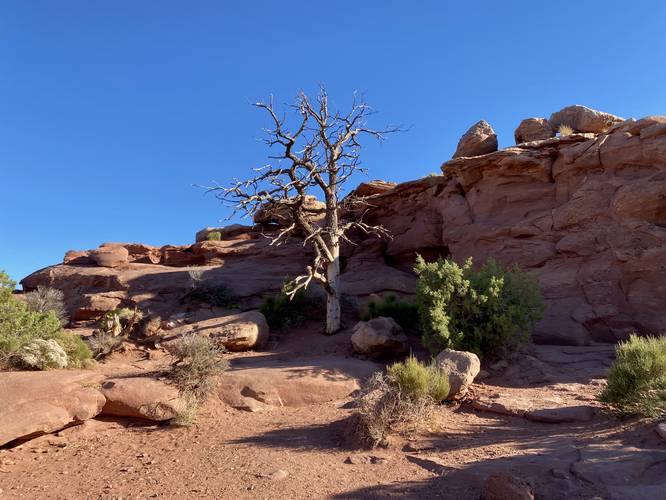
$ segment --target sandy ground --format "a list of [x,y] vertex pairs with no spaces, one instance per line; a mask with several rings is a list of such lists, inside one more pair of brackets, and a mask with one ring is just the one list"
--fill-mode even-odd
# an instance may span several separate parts
[[[454,498],[458,500],[478,498],[484,480],[491,472],[508,471],[533,483],[539,499],[603,498],[625,499],[666,498],[666,444],[654,432],[653,424],[621,422],[601,411],[594,401],[602,381],[592,378],[598,370],[598,361],[608,350],[582,353],[591,369],[572,372],[554,348],[545,348],[539,358],[545,381],[528,387],[492,376],[475,386],[469,400],[440,407],[431,426],[414,435],[395,437],[389,447],[371,450],[349,448],[347,420],[351,414],[350,400],[296,408],[273,407],[255,414],[230,408],[213,398],[201,411],[196,424],[187,428],[153,424],[147,422],[98,418],[49,436],[44,436],[0,452],[0,498],[125,499],[127,498]],[[482,399],[504,402],[510,410],[540,403],[546,407],[590,407],[595,417],[587,421],[559,423],[534,422],[518,416],[475,410],[470,401]],[[347,354],[347,339],[343,337],[315,338],[304,341],[310,345],[310,354]],[[299,335],[275,340],[272,353],[278,356],[304,351]],[[109,363],[133,364],[139,352],[130,350]],[[523,373],[533,373],[534,363],[513,375],[529,385]]]

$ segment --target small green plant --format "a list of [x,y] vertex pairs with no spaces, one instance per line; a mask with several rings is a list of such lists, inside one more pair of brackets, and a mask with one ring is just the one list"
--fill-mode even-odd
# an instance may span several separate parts
[[415,268],[418,277],[417,286],[417,300],[424,345],[435,355],[445,348],[475,352],[479,355],[499,354],[501,350],[514,347],[529,340],[531,332],[538,321],[542,318],[545,309],[537,279],[515,267],[505,267],[491,259],[477,271],[473,270],[471,257],[462,267],[450,259],[427,262],[418,255]]
[[299,289],[291,298],[287,295],[292,288],[290,283],[285,283],[279,294],[265,297],[260,307],[261,312],[265,317],[271,329],[298,327],[308,320],[321,318],[325,313],[325,298],[308,289]]
[[40,286],[35,290],[25,293],[24,298],[29,310],[42,313],[54,312],[60,321],[62,325],[66,325],[68,322],[67,312],[64,301],[64,295],[62,291],[54,288]]
[[203,278],[203,273],[199,270],[193,270],[189,272],[191,281],[191,285],[189,290],[186,294],[185,298],[208,304],[208,305],[218,307],[230,309],[237,307],[238,297],[232,289],[223,283],[213,283]]
[[559,136],[561,137],[565,137],[570,135],[574,133],[574,131],[572,127],[568,125],[564,124],[561,124],[558,129]]
[[425,365],[421,363],[414,357],[410,356],[405,361],[396,363],[387,368],[387,373],[390,384],[403,394],[405,397],[416,400],[430,397],[434,402],[439,403],[448,396],[450,388],[447,376],[443,373],[434,365]]
[[60,331],[53,337],[62,347],[67,355],[68,361],[67,368],[90,368],[94,363],[92,360],[92,353],[87,343],[83,340],[81,336],[72,333],[68,333],[64,331]]
[[356,422],[356,429],[363,441],[373,446],[383,443],[391,432],[398,432],[408,429],[416,429],[428,423],[436,406],[448,396],[449,390],[448,378],[433,365],[425,365],[410,356],[406,361],[389,366],[386,374],[376,372],[366,384],[357,399]]
[[649,417],[662,417],[666,415],[666,337],[640,337],[632,334],[627,341],[621,342],[616,346],[616,360],[612,365],[608,374],[608,383],[599,396],[600,400],[621,415],[639,415]]
[[222,237],[221,232],[217,231],[210,231],[206,236],[206,240],[209,241],[220,241]]
[[414,329],[418,328],[419,319],[418,312],[418,307],[412,302],[398,300],[395,295],[390,294],[379,301],[371,301],[367,307],[367,313],[361,318],[365,321],[378,317],[388,317],[393,318],[403,329]]
[[128,337],[140,324],[143,318],[143,314],[139,309],[122,308],[107,311],[98,323],[98,329],[100,333],[108,334],[114,336]]

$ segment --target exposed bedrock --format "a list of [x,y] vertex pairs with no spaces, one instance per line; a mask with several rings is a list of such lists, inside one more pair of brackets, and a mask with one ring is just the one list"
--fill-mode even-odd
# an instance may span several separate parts
[[[374,293],[413,294],[415,278],[411,270],[417,251],[427,258],[450,257],[460,262],[471,255],[478,264],[491,257],[506,263],[516,263],[538,275],[549,308],[534,337],[540,343],[586,344],[592,341],[614,341],[635,330],[641,333],[662,333],[666,308],[666,117],[656,116],[621,122],[605,117],[603,133],[580,133],[534,141],[482,155],[455,158],[442,165],[443,174],[393,186],[381,183],[381,189],[365,189],[364,195],[373,208],[363,220],[384,225],[393,235],[393,239],[357,238],[357,245],[343,248],[343,293],[362,298]],[[69,252],[64,264],[48,267],[22,280],[25,289],[47,284],[64,290],[73,318],[90,319],[102,313],[103,308],[126,304],[166,313],[182,309],[184,295],[193,282],[188,270],[201,270],[204,278],[230,286],[240,298],[242,308],[255,306],[265,293],[278,290],[283,280],[300,274],[311,257],[297,240],[274,248],[265,237],[274,228],[234,226],[232,230],[221,231],[222,241],[204,241],[206,232],[201,232],[195,245],[155,247],[127,243],[127,262],[109,268],[94,264],[97,253]],[[590,129],[576,121],[577,129]]]

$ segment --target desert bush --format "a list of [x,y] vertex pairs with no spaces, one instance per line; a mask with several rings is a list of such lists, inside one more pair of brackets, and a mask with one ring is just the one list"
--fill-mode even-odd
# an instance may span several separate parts
[[514,266],[507,268],[491,259],[477,271],[473,271],[471,258],[462,266],[447,258],[428,263],[419,255],[414,269],[418,276],[417,287],[417,300],[424,345],[435,355],[445,348],[475,352],[479,355],[499,354],[500,350],[513,347],[528,340],[535,325],[542,317],[545,309],[537,279]]
[[99,333],[110,334],[108,335],[127,337],[134,332],[136,328],[140,325],[143,318],[143,314],[139,309],[119,308],[107,312],[100,320],[98,324],[98,329]]
[[378,317],[392,317],[402,328],[407,329],[418,328],[419,319],[418,312],[418,307],[412,302],[398,300],[396,296],[391,294],[387,296],[379,301],[370,301],[367,307],[367,313],[363,315],[362,320],[366,321]]
[[217,382],[216,377],[228,368],[228,363],[222,356],[224,349],[215,344],[210,338],[191,334],[187,334],[168,346],[168,350],[176,359],[170,369],[169,375],[186,399],[192,398],[200,403],[204,402],[215,389]]
[[666,415],[666,337],[640,337],[632,334],[627,341],[619,343],[616,348],[616,359],[608,372],[608,383],[599,396],[600,401],[622,415],[639,415],[649,417],[658,417]]
[[18,364],[25,368],[41,370],[64,368],[68,366],[68,358],[65,351],[56,340],[52,339],[47,340],[41,339],[34,339],[17,351],[16,358]]
[[220,241],[221,239],[221,232],[217,231],[210,231],[206,236],[206,240],[209,241]]
[[290,328],[300,326],[307,320],[321,318],[325,313],[325,300],[324,296],[309,289],[300,289],[290,298],[287,294],[291,289],[291,283],[285,283],[280,293],[278,294],[265,297],[260,307],[261,313],[265,316],[270,328],[276,329],[285,327]]
[[24,298],[29,310],[36,312],[45,313],[51,311],[55,313],[62,325],[66,325],[68,321],[67,312],[64,301],[64,295],[62,291],[54,288],[40,286],[35,290],[25,293]]
[[120,336],[115,336],[110,333],[107,333],[102,331],[98,331],[87,339],[88,345],[93,357],[97,360],[102,359],[121,347],[124,337]]
[[406,361],[389,366],[386,374],[376,372],[365,385],[357,399],[356,422],[357,426],[356,430],[363,441],[373,446],[383,443],[390,433],[419,428],[425,425],[430,421],[435,406],[446,398],[449,392],[448,378],[433,365],[424,365],[413,357],[409,357]]
[[[79,336],[65,334],[62,330],[60,320],[54,311],[42,312],[30,310],[26,303],[17,299],[13,296],[14,282],[4,273],[0,271],[0,364],[4,367],[24,367],[28,365],[33,368],[50,365],[46,358],[43,363],[35,359],[34,363],[21,360],[21,349],[31,344],[36,340],[56,342],[65,352],[67,359],[67,367],[80,367],[85,365],[90,358],[90,353]],[[40,350],[48,350],[47,345],[52,346],[52,342],[38,342],[23,352],[30,352],[39,357]]]
[[203,273],[199,270],[194,270],[189,272],[191,280],[191,284],[190,288],[186,294],[185,298],[208,304],[213,306],[231,309],[237,307],[238,297],[232,289],[223,283],[214,283],[204,278]]
[[561,137],[565,137],[570,135],[574,133],[574,131],[572,127],[568,125],[564,124],[561,124],[558,129],[559,136]]

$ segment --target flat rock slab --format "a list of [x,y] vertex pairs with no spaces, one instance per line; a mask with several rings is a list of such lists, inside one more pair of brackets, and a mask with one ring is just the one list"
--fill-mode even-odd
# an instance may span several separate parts
[[0,372],[0,446],[18,439],[26,439],[58,431],[66,427],[80,423],[100,414],[106,400],[99,389],[102,377],[93,371],[77,370],[59,370],[35,372]]
[[580,406],[573,406],[554,408],[547,408],[532,410],[525,413],[525,419],[533,421],[547,423],[560,423],[587,422],[592,420],[595,415],[594,407],[582,405]]
[[102,410],[102,414],[107,415],[146,419],[156,421],[163,421],[175,418],[185,405],[179,396],[179,392],[176,388],[161,381],[146,377],[133,377],[129,378],[117,378],[108,380],[101,386],[101,392],[107,401]]
[[286,406],[295,407],[341,400],[360,388],[360,381],[368,377],[375,371],[379,370],[380,366],[372,362],[349,358],[336,358],[332,357],[281,361],[247,358],[232,364],[232,368],[222,375],[218,388],[218,394],[221,400],[235,408],[248,409],[250,399],[268,406]]

